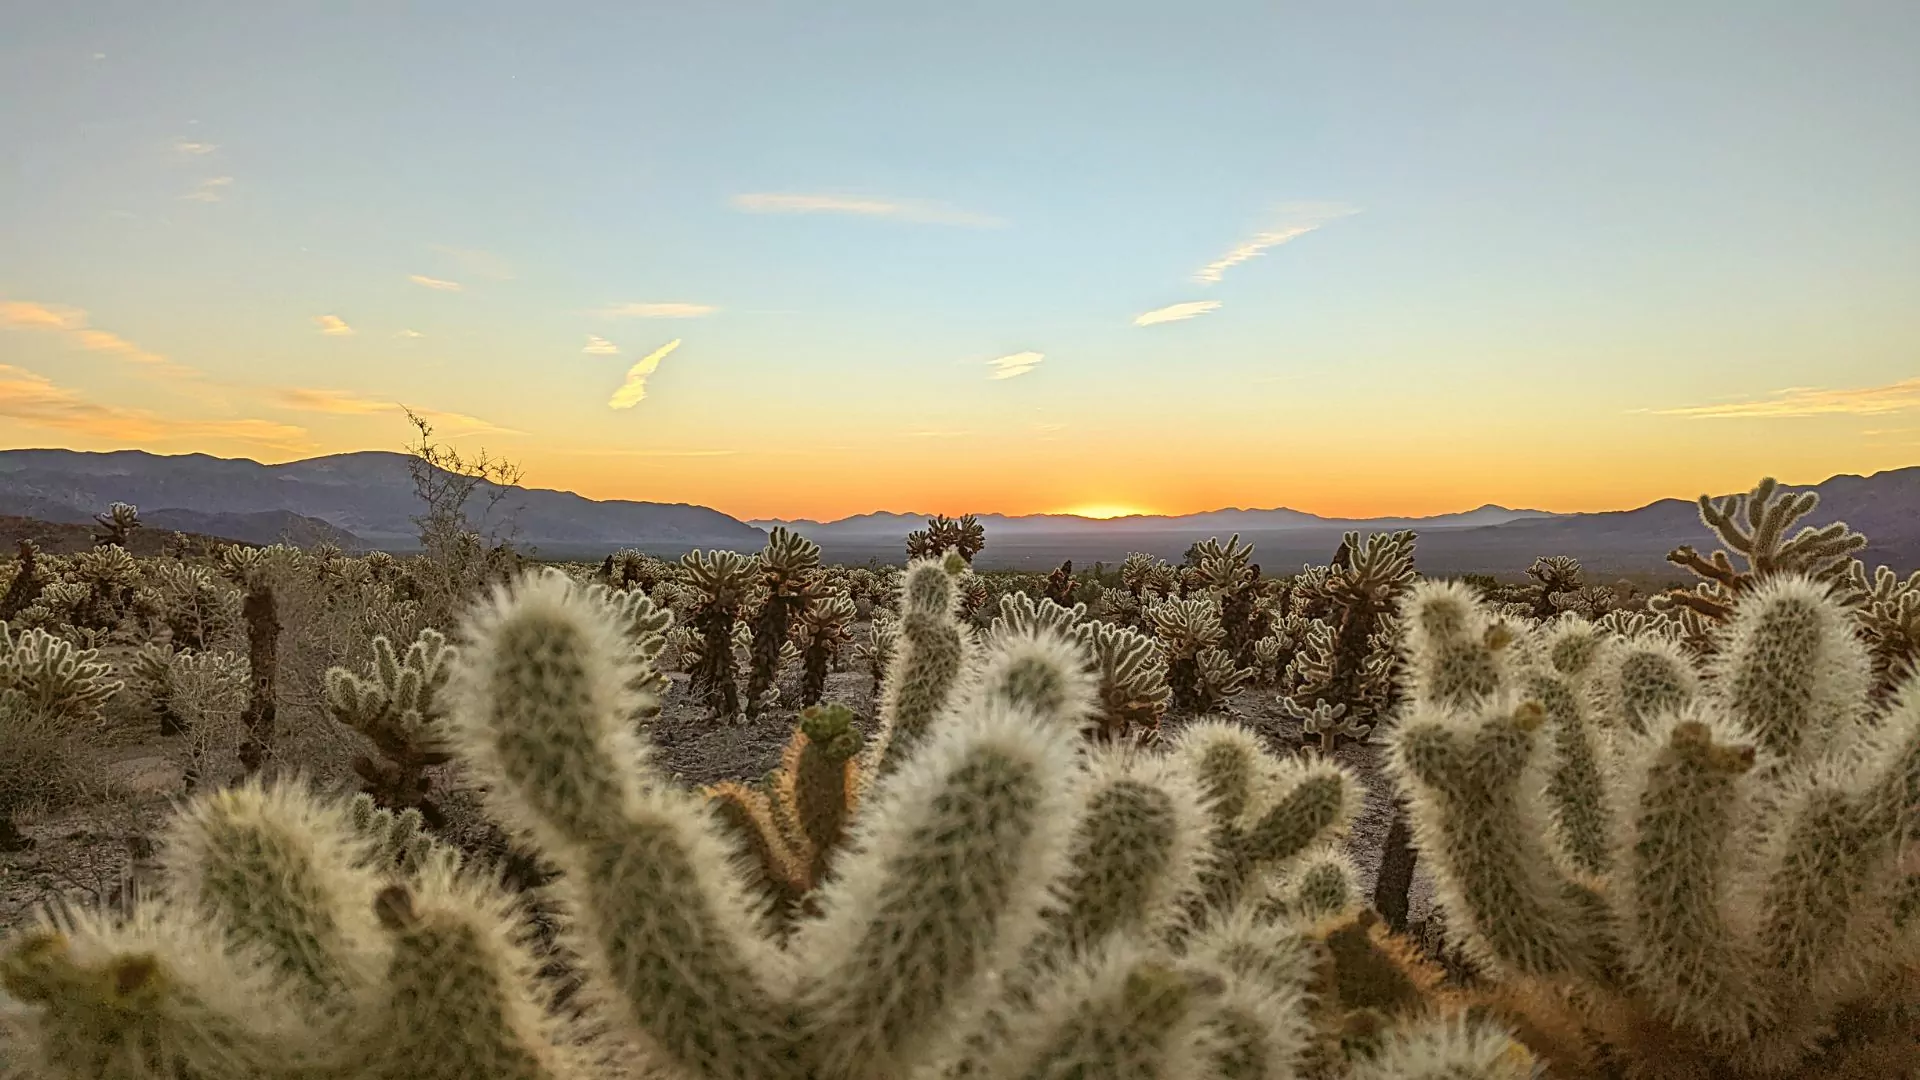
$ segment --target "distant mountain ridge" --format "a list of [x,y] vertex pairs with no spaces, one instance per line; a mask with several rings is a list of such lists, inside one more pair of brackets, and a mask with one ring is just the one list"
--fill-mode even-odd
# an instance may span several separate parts
[[[977,563],[984,569],[1051,567],[1066,559],[1116,562],[1135,550],[1176,561],[1193,541],[1238,532],[1270,573],[1328,560],[1344,531],[1416,530],[1416,562],[1425,573],[1519,573],[1538,555],[1572,554],[1596,574],[1680,572],[1663,561],[1678,544],[1717,547],[1691,498],[1671,498],[1630,510],[1561,514],[1493,505],[1423,518],[1336,519],[1287,508],[1228,508],[1191,515],[1094,519],[1065,515],[980,515],[988,546]],[[111,501],[133,502],[151,526],[254,542],[331,540],[344,546],[406,551],[414,547],[418,508],[405,454],[372,451],[272,465],[200,455],[164,456],[135,451],[0,450],[0,514],[85,525]],[[622,546],[670,557],[697,547],[755,551],[765,543],[765,529],[782,523],[819,543],[828,562],[900,561],[907,532],[922,527],[928,515],[878,512],[831,521],[744,521],[696,505],[591,500],[570,492],[515,488],[502,505],[517,508],[515,539],[548,558],[596,559]],[[1812,523],[1843,520],[1870,538],[1865,560],[1906,572],[1920,567],[1920,465],[1863,476],[1839,475],[1810,487],[1822,497]]]
[[[149,524],[267,543],[286,537],[300,543],[327,538],[344,546],[404,551],[417,547],[414,517],[420,512],[405,454],[376,451],[342,454],[276,465],[199,454],[166,456],[137,451],[90,453],[62,450],[0,450],[0,512],[55,522],[85,523],[114,500],[136,504]],[[699,546],[757,550],[764,542],[763,532],[715,510],[683,504],[591,500],[570,492],[515,487],[508,491],[500,507],[514,510],[515,540],[553,558],[596,558],[619,547],[636,547],[672,556]],[[471,505],[477,511],[495,488],[486,484]]]

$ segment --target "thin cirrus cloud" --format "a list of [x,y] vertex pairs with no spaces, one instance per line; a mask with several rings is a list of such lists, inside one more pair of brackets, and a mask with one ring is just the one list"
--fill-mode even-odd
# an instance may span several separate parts
[[1253,259],[1270,249],[1282,245],[1316,230],[1330,222],[1359,212],[1358,208],[1339,203],[1292,203],[1279,208],[1272,228],[1258,233],[1233,248],[1195,273],[1194,280],[1208,285],[1222,280],[1226,271]]
[[1135,317],[1133,325],[1142,327],[1188,320],[1218,310],[1223,305],[1218,301],[1194,301],[1174,304],[1143,313]]
[[647,381],[657,370],[661,362],[681,345],[681,339],[674,339],[636,362],[629,370],[622,385],[617,389],[609,401],[609,407],[618,410],[631,409],[645,399]]
[[232,176],[219,176],[202,180],[192,192],[181,196],[182,200],[206,203],[215,203],[223,201],[227,192],[235,182]]
[[461,283],[453,281],[433,278],[425,275],[415,274],[409,276],[409,281],[432,290],[454,292],[463,291],[464,287]]
[[993,380],[1009,379],[1030,373],[1044,361],[1044,354],[1034,351],[1024,351],[1018,353],[1002,356],[986,361],[991,370],[988,377]]
[[656,319],[695,318],[713,314],[719,310],[715,305],[674,301],[670,302],[633,302],[613,305],[591,312],[596,316],[609,319],[632,318]]
[[149,411],[91,403],[69,389],[58,385],[36,373],[0,363],[0,416],[30,426],[118,442],[172,442],[192,440],[222,440],[240,442],[269,449],[299,452],[311,449],[305,428],[257,419],[199,421],[162,417]]
[[587,345],[581,350],[585,355],[617,355],[622,351],[618,345],[600,336],[589,334],[587,338]]
[[320,329],[321,334],[331,336],[349,336],[355,333],[353,328],[337,315],[328,314],[315,316],[313,320]]
[[1779,390],[1767,397],[1745,401],[1668,409],[1652,410],[1655,414],[1701,419],[1757,418],[1786,418],[1831,415],[1875,416],[1902,412],[1920,408],[1920,376],[1881,386],[1837,389],[1831,388],[1795,387]]
[[145,349],[113,333],[90,327],[87,312],[79,309],[53,306],[31,301],[0,301],[0,327],[37,332],[59,333],[72,344],[87,351],[107,353],[135,365],[150,375],[180,378],[199,378],[201,372]]
[[[270,392],[269,400],[278,407],[291,410],[338,416],[366,416],[403,413],[408,409],[402,402],[374,398],[340,390],[305,387],[283,387]],[[433,422],[436,428],[450,435],[500,434],[514,435],[524,433],[462,413],[416,408],[412,412]]]
[[906,222],[985,228],[999,227],[1007,223],[1002,218],[963,210],[936,201],[828,194],[764,193],[737,194],[732,200],[734,207],[748,212],[772,214],[831,214],[888,219]]
[[411,329],[402,329],[396,333],[396,337],[411,339],[416,339],[425,337],[424,333]]
[[219,148],[213,143],[189,140],[182,138],[175,141],[172,148],[179,154],[190,156],[202,156],[213,152]]

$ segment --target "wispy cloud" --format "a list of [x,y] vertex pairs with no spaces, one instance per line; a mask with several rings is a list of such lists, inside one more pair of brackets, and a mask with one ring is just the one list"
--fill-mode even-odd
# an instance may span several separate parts
[[70,389],[55,384],[39,374],[0,363],[0,416],[36,427],[120,442],[167,442],[221,440],[240,442],[270,449],[297,452],[310,448],[304,428],[257,419],[199,421],[163,417],[146,410],[130,409],[89,402]]
[[1207,314],[1220,308],[1222,304],[1218,301],[1195,301],[1174,304],[1140,314],[1133,321],[1133,325],[1142,327],[1187,320]]
[[1920,408],[1920,376],[1881,386],[1838,389],[1830,388],[1796,387],[1781,389],[1764,398],[1744,401],[1669,409],[1652,410],[1655,414],[1696,418],[1781,418],[1838,415],[1871,416],[1902,412]]
[[425,337],[424,333],[414,330],[404,328],[396,333],[396,337],[411,339],[416,339]]
[[438,279],[424,275],[416,274],[408,276],[411,282],[433,290],[455,292],[463,291],[464,287],[461,283],[448,280]]
[[199,371],[147,350],[113,333],[90,327],[85,310],[52,306],[30,301],[0,301],[0,327],[62,334],[75,346],[90,351],[107,353],[138,366],[152,375],[180,378],[199,378]]
[[488,251],[443,245],[432,245],[431,250],[447,259],[460,274],[468,277],[496,281],[505,281],[514,278],[512,268],[505,258]]
[[213,152],[218,149],[218,145],[208,142],[187,140],[183,138],[175,141],[172,148],[178,153],[190,156],[202,156]]
[[714,305],[685,302],[633,302],[614,305],[596,310],[592,314],[605,318],[689,318],[706,316],[720,310]]
[[341,318],[336,315],[328,314],[314,317],[314,322],[319,326],[321,333],[331,336],[349,336],[355,333],[354,329]]
[[216,203],[222,201],[235,180],[230,176],[220,176],[202,180],[193,191],[182,196],[182,200],[206,203]]
[[1202,283],[1216,283],[1223,279],[1225,271],[1253,259],[1271,248],[1282,245],[1318,229],[1333,220],[1358,213],[1358,208],[1336,203],[1294,203],[1279,207],[1273,227],[1256,234],[1196,272],[1193,279]]
[[612,409],[631,409],[646,398],[646,382],[658,368],[662,360],[680,346],[682,339],[674,339],[641,359],[630,368],[622,385],[616,391],[608,403]]
[[621,351],[620,347],[607,339],[594,335],[589,334],[587,336],[588,344],[581,350],[585,355],[618,355]]
[[1033,351],[1026,351],[999,357],[986,362],[992,370],[988,377],[993,380],[1009,379],[1026,374],[1032,371],[1044,361],[1044,354]]
[[[362,416],[403,413],[407,408],[402,402],[365,396],[348,391],[306,387],[282,387],[270,392],[269,399],[280,408],[331,415]],[[501,434],[519,434],[523,433],[466,414],[414,407],[412,411],[432,421],[436,429],[450,435]]]
[[749,193],[734,196],[732,202],[739,209],[756,213],[838,214],[889,219],[908,222],[976,227],[997,227],[1006,224],[1002,218],[958,209],[942,203],[927,200],[868,197],[834,194],[770,193]]

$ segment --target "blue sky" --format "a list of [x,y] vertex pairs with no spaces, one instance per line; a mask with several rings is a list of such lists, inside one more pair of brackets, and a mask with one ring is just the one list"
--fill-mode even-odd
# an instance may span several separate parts
[[[1,331],[0,444],[193,450],[274,459],[400,443],[397,400],[525,461],[531,481],[595,495],[697,501],[742,514],[829,515],[881,507],[1021,511],[1103,504],[1180,512],[1225,504],[1427,513],[1495,499],[1569,510],[1749,485],[1763,471],[1799,481],[1920,461],[1920,308],[1920,6],[1890,4],[1452,5],[842,4],[325,5],[23,4],[0,54],[0,300],[17,306]],[[630,408],[608,407],[630,366],[675,340]]]

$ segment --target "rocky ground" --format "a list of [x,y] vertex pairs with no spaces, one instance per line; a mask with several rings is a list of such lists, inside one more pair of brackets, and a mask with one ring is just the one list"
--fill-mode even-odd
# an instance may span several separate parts
[[[66,811],[29,817],[21,825],[34,844],[30,850],[0,854],[0,931],[32,919],[40,908],[65,901],[83,904],[116,903],[152,871],[153,840],[165,822],[171,803],[182,794],[185,757],[180,741],[155,738],[146,721],[125,721],[110,727],[81,801]],[[686,675],[674,674],[649,733],[662,766],[691,787],[726,779],[756,779],[775,766],[796,720],[792,710],[776,709],[750,720],[721,725],[693,696]],[[1368,787],[1368,800],[1346,843],[1369,895],[1391,814],[1391,785],[1381,773],[1381,746],[1348,742],[1335,749],[1332,757],[1355,771]],[[296,710],[283,710],[282,769],[303,774],[324,787],[350,786],[351,739],[325,720],[301,720]],[[1298,723],[1284,718],[1271,691],[1250,689],[1233,698],[1226,716],[1257,730],[1276,753],[1297,753],[1303,741]],[[861,726],[869,731],[874,713],[874,677],[859,666],[829,675],[826,698],[853,709]],[[480,831],[477,799],[450,775],[447,805],[460,833],[471,837]],[[1423,919],[1430,905],[1431,884],[1421,875],[1415,882],[1412,918]],[[1170,736],[1189,720],[1169,716],[1162,728]]]

